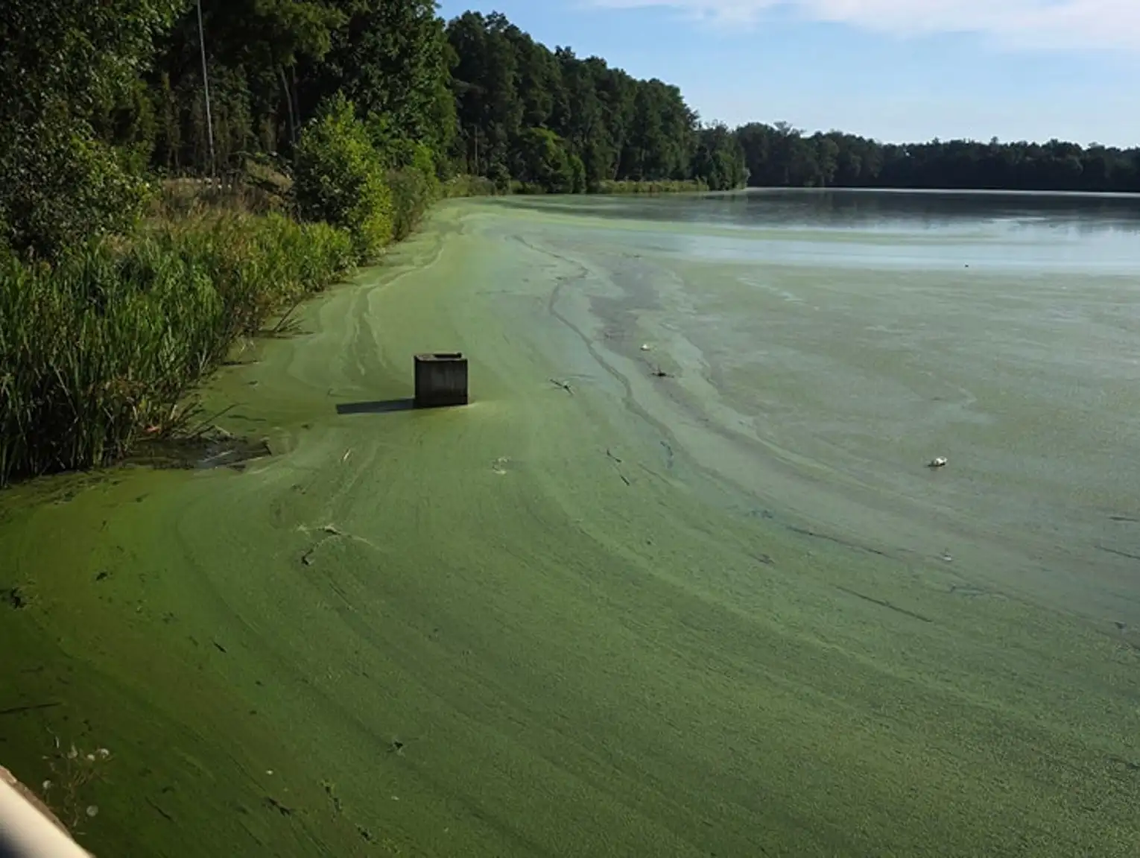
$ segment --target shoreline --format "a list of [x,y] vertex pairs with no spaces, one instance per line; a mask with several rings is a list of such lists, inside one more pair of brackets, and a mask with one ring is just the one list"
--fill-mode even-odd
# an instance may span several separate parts
[[[239,844],[248,852],[355,854],[378,845],[435,854],[745,854],[756,850],[832,853],[1070,854],[1076,842],[1126,849],[1137,789],[1127,778],[1130,666],[1112,661],[1113,645],[1081,621],[1019,601],[949,593],[935,566],[827,538],[834,528],[789,530],[786,508],[768,509],[722,491],[741,464],[700,418],[699,347],[667,338],[669,291],[660,271],[632,257],[618,275],[572,249],[583,238],[560,220],[471,200],[437,207],[420,233],[393,250],[390,268],[365,272],[303,308],[299,336],[260,345],[256,362],[224,369],[209,386],[206,407],[236,403],[223,425],[266,434],[278,455],[251,463],[244,473],[124,471],[57,502],[31,505],[0,496],[0,570],[16,570],[29,603],[0,621],[0,649],[18,653],[20,699],[61,703],[41,716],[6,721],[33,784],[45,737],[96,743],[114,754],[89,833],[94,852],[182,849],[191,826],[203,855]],[[336,405],[406,398],[416,350],[463,349],[471,359],[472,405],[449,411],[337,415]],[[1075,808],[1058,773],[1103,793],[1096,811]],[[676,378],[654,378],[641,359],[660,361]],[[1074,689],[1075,699],[1053,700],[1056,686]]]

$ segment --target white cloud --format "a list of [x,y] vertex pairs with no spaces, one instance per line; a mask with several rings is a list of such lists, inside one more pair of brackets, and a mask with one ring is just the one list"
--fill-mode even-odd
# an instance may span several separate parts
[[850,25],[864,29],[904,36],[915,36],[939,33],[972,33],[990,37],[1008,46],[1031,48],[1112,48],[1140,51],[1140,0],[588,0],[595,6],[618,8],[656,7],[671,8],[723,25],[737,26],[757,24],[765,13],[785,9],[805,19]]

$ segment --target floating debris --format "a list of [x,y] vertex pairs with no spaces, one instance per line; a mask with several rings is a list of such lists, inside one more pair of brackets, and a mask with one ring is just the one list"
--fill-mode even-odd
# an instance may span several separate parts
[[640,350],[642,351],[646,351],[646,352],[651,350],[651,346],[647,343],[641,345]]
[[28,607],[28,599],[18,586],[0,590],[0,600],[13,609],[19,610]]
[[927,466],[932,469],[935,469],[945,467],[948,463],[948,459],[943,456],[939,456],[930,461]]

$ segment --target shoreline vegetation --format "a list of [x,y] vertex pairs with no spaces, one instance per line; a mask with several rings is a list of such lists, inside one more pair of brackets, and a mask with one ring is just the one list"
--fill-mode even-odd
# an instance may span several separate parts
[[202,2],[202,18],[189,0],[121,0],[92,9],[80,0],[12,0],[0,25],[0,66],[25,83],[0,96],[0,419],[0,486],[20,477],[105,464],[125,455],[140,437],[170,432],[185,423],[184,397],[223,360],[236,338],[258,334],[269,319],[314,293],[380,257],[386,244],[407,237],[434,201],[447,196],[520,193],[652,194],[730,190],[750,186],[963,187],[1076,190],[1140,190],[1140,150],[960,141],[899,147],[833,132],[808,136],[784,123],[729,128],[721,122],[704,123],[674,85],[635,78],[595,57],[579,59],[570,48],[547,49],[500,15],[469,12],[445,23],[431,0],[298,0]]

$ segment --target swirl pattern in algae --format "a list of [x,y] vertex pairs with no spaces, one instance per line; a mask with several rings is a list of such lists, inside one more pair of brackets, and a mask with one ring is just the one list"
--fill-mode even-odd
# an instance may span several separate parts
[[[1140,850],[1137,652],[1079,613],[998,584],[979,570],[921,554],[837,512],[844,490],[788,448],[741,439],[692,346],[673,334],[669,260],[651,248],[623,251],[620,229],[591,257],[577,216],[472,201],[448,204],[388,262],[307,307],[298,336],[259,345],[256,360],[226,370],[206,394],[232,431],[266,437],[274,453],[243,470],[121,471],[26,484],[3,497],[0,557],[0,759],[30,784],[52,778],[57,799],[71,744],[112,754],[74,798],[100,811],[80,821],[79,840],[104,855],[1018,856],[1135,855]],[[461,349],[471,357],[472,405],[455,410],[406,410],[413,352]]]

